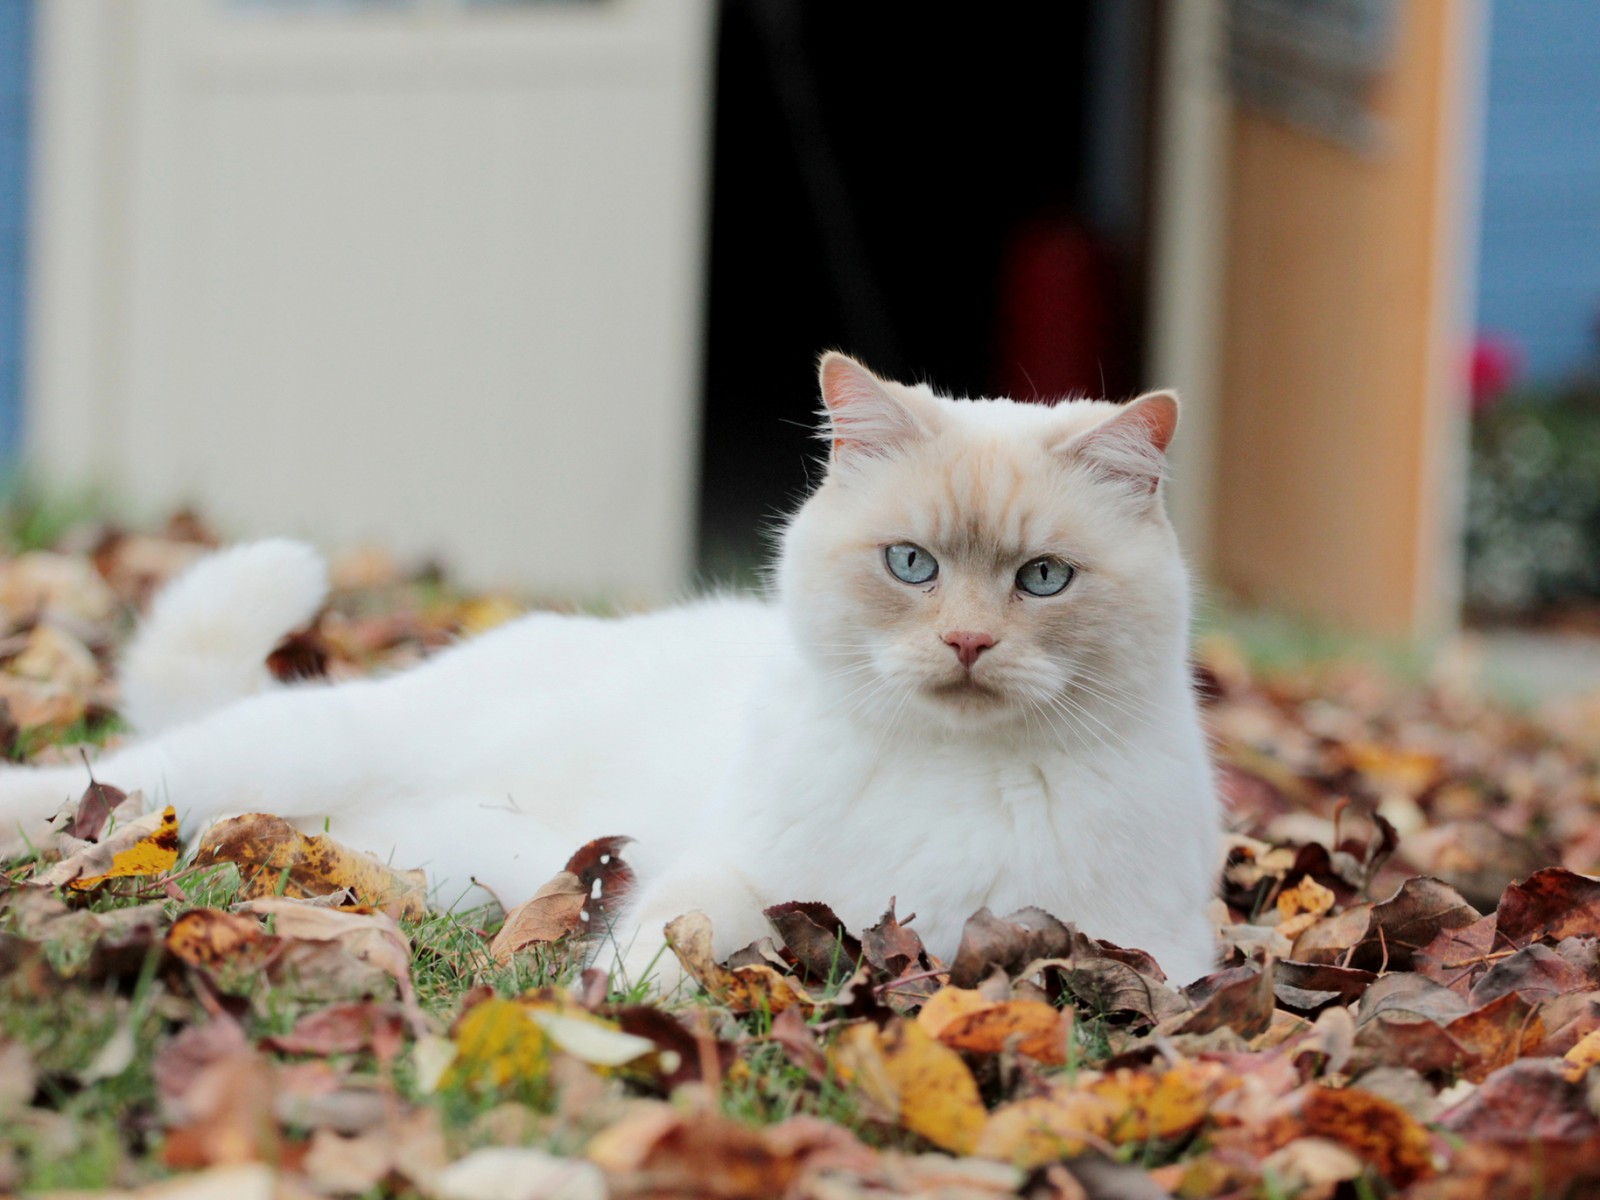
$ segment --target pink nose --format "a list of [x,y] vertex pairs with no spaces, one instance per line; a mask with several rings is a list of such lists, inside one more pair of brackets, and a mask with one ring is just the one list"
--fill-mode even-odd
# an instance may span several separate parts
[[962,665],[970,669],[977,660],[982,651],[995,645],[995,639],[987,633],[963,631],[955,631],[945,634],[942,640],[954,649]]

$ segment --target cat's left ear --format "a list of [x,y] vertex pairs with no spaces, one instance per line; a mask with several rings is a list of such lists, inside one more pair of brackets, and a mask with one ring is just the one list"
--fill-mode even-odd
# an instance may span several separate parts
[[1165,473],[1165,453],[1175,433],[1178,421],[1179,403],[1175,391],[1163,390],[1143,394],[1126,404],[1110,418],[1086,432],[1075,435],[1056,448],[1057,453],[1072,460],[1090,463],[1107,478],[1125,483],[1146,495],[1154,493]]

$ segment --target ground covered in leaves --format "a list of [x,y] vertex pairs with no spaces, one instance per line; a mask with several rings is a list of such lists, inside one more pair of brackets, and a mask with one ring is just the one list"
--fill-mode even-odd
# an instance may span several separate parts
[[[258,813],[220,825],[184,852],[171,810],[151,809],[100,779],[48,846],[0,873],[0,1190],[103,1189],[172,1196],[689,1197],[1560,1197],[1600,1191],[1600,882],[1580,873],[1600,869],[1599,707],[1577,703],[1532,715],[1486,701],[1459,669],[1408,682],[1350,664],[1254,672],[1231,642],[1211,640],[1200,672],[1234,815],[1216,916],[1225,956],[1215,975],[1178,990],[1139,949],[1101,943],[1043,911],[974,914],[954,962],[930,958],[909,915],[846,931],[820,903],[770,909],[772,936],[725,963],[712,962],[704,919],[688,914],[670,927],[673,947],[705,992],[664,1005],[582,969],[581,934],[628,885],[623,842],[577,847],[567,869],[519,912],[428,913],[424,881]],[[182,517],[160,536],[74,526],[0,562],[0,739],[12,759],[55,759],[116,736],[116,691],[106,668],[140,603],[210,541],[199,522]],[[502,598],[465,597],[366,553],[340,560],[329,613],[273,656],[280,675],[352,675],[405,662],[517,611]]]

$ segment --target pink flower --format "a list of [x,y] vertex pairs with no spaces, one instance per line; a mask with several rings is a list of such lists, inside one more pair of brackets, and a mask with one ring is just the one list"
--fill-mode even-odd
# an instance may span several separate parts
[[1482,413],[1492,407],[1516,381],[1520,373],[1521,355],[1519,348],[1507,338],[1493,334],[1481,333],[1473,345],[1470,358],[1470,381],[1472,410],[1474,414]]

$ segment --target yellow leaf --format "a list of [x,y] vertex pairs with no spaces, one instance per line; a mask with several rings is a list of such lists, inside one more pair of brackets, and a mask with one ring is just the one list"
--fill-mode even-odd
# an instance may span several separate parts
[[986,1114],[977,1085],[959,1054],[936,1040],[914,1022],[897,1020],[881,1031],[869,1022],[851,1026],[844,1031],[832,1051],[835,1068],[846,1082],[856,1086],[902,1126],[944,1149],[959,1153],[970,1153],[984,1128]]
[[937,1037],[944,1028],[958,1018],[991,1006],[992,1002],[975,989],[969,989],[947,986],[941,988],[925,1001],[916,1018],[918,1024],[932,1036]]
[[1197,1127],[1204,1119],[1214,1098],[1232,1085],[1221,1065],[1183,1060],[1159,1075],[1122,1068],[1088,1085],[1088,1092],[1110,1102],[1117,1115],[1107,1136],[1115,1143],[1140,1142],[1155,1138],[1168,1139]]
[[1064,1091],[1041,1097],[1033,1097],[1002,1106],[989,1117],[974,1148],[975,1155],[1009,1162],[1025,1170],[1064,1158],[1080,1155],[1091,1145],[1105,1143],[1117,1114],[1113,1102],[1086,1092]]
[[1319,916],[1331,910],[1337,898],[1332,890],[1322,885],[1308,875],[1294,887],[1283,890],[1277,898],[1277,908],[1281,918],[1285,920],[1304,914]]
[[167,806],[159,816],[159,822],[153,830],[140,836],[129,847],[115,851],[110,868],[103,875],[75,880],[71,886],[78,889],[86,889],[111,878],[160,875],[171,869],[177,861],[180,847],[177,818],[173,807]]
[[456,1054],[440,1080],[441,1086],[504,1087],[514,1081],[538,1078],[547,1072],[552,1044],[545,1032],[530,1016],[528,1009],[514,1000],[496,998],[477,1004],[462,1017],[455,1034]]
[[1238,1085],[1220,1064],[1182,1060],[1164,1073],[1123,1069],[1102,1076],[1081,1078],[1075,1086],[1063,1086],[1048,1095],[1019,1101],[997,1109],[989,1118],[974,1152],[1030,1169],[1062,1157],[1084,1153],[1085,1148],[1175,1138],[1201,1125],[1217,1097]]
[[369,855],[347,848],[330,837],[304,835],[280,818],[265,814],[249,814],[217,822],[204,833],[194,859],[198,865],[232,862],[239,866],[241,881],[240,899],[255,899],[280,895],[290,898],[312,898],[350,889],[360,902],[383,910],[394,918],[420,918],[426,914],[426,881],[422,871],[398,871]]
[[510,600],[502,596],[489,595],[471,600],[462,606],[460,620],[462,632],[465,636],[474,636],[521,616],[523,611]]
[[169,808],[116,824],[97,843],[85,845],[30,881],[46,887],[67,886],[78,890],[88,889],[113,878],[159,875],[171,869],[178,859],[180,843],[175,809]]
[[696,911],[677,918],[666,926],[665,934],[669,946],[687,971],[713,998],[736,1013],[762,1011],[774,1014],[796,1005],[808,1012],[815,1007],[815,1002],[805,990],[769,966],[754,964],[731,969],[716,963],[712,948],[712,926],[704,913]]
[[1591,1067],[1600,1062],[1600,1028],[1587,1033],[1569,1049],[1563,1057],[1566,1064],[1563,1073],[1569,1081],[1575,1082],[1583,1077]]

